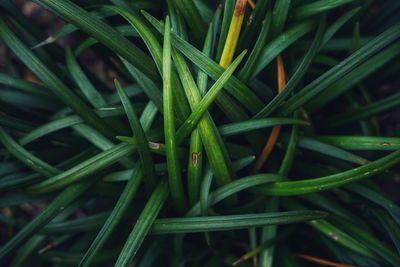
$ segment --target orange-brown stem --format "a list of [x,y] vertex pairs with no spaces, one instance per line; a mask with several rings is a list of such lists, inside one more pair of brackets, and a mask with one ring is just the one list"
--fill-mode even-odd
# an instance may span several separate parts
[[281,55],[278,55],[277,60],[277,70],[278,88],[278,92],[281,92],[284,88],[286,84],[286,77],[284,67],[283,59]]
[[300,254],[295,254],[296,257],[301,258],[310,262],[311,262],[319,264],[323,266],[336,267],[357,267],[357,266],[345,264],[339,263],[334,262],[330,261],[320,258],[308,255]]
[[277,126],[273,127],[271,132],[268,138],[267,142],[262,151],[256,163],[255,164],[254,170],[257,172],[260,170],[270,155],[272,151],[279,136],[280,130],[280,126]]
[[252,0],[248,0],[248,3],[253,10],[255,7],[255,2]]
[[[257,172],[261,169],[272,152],[280,133],[280,126],[274,126],[268,138],[267,142],[254,166],[254,171]],[[286,77],[285,73],[283,60],[281,55],[278,55],[277,60],[277,71],[278,91],[279,93],[283,90],[286,84]]]

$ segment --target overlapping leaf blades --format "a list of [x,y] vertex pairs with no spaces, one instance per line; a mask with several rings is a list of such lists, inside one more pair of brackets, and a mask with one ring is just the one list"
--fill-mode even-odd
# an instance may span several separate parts
[[[254,9],[247,8],[240,31],[235,30],[238,50],[228,52],[235,59],[225,71],[218,64],[225,47],[236,47],[225,43],[236,4],[235,0],[216,1],[168,1],[164,6],[158,1],[95,0],[89,1],[34,0],[68,23],[43,44],[44,34],[9,1],[0,2],[0,41],[10,49],[3,57],[7,64],[0,74],[0,157],[0,184],[2,212],[0,218],[12,236],[0,249],[0,264],[8,264],[18,248],[19,258],[13,260],[11,266],[71,264],[109,266],[128,266],[134,259],[140,267],[166,265],[221,266],[244,254],[259,257],[261,266],[270,266],[274,262],[303,262],[293,257],[294,253],[308,254],[317,258],[329,254],[334,261],[363,266],[395,266],[399,261],[399,206],[378,186],[384,182],[393,186],[400,160],[398,128],[389,126],[377,117],[400,106],[398,93],[392,89],[380,90],[395,87],[398,70],[400,27],[394,12],[400,8],[396,0],[390,0],[381,8],[372,1],[337,0],[321,1],[257,1]],[[267,166],[256,175],[251,167],[269,129],[282,124],[282,133]],[[115,93],[109,82],[113,78],[91,73],[84,61],[88,49],[105,63],[107,71],[117,78]],[[274,60],[278,54],[284,57],[289,81],[282,93],[275,96]],[[31,222],[24,203],[38,200],[47,205]],[[59,45],[60,38],[77,36],[83,41],[70,49]],[[207,232],[207,243],[195,237],[188,242],[182,234]],[[278,225],[306,221],[310,225],[296,224],[294,232]],[[219,232],[251,228],[248,238],[243,230],[237,234]],[[24,69],[28,69],[36,76],[28,83]],[[381,26],[372,26],[365,18],[380,21]],[[392,6],[394,11],[382,10]]]

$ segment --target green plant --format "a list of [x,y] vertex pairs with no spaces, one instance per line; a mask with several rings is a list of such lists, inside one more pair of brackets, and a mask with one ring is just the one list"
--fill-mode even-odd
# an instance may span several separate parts
[[[399,85],[400,26],[399,21],[399,1],[315,0],[204,1],[200,0],[135,1],[115,0],[33,0],[67,23],[50,38],[10,0],[2,0],[0,4],[0,45],[6,48],[3,58],[5,64],[0,75],[0,151],[1,155],[0,176],[1,233],[0,266],[230,266],[308,266],[312,262],[327,266],[400,266],[400,207],[384,187],[398,187],[398,165],[400,161],[400,130],[381,118],[382,113],[398,121],[400,115],[391,112],[400,106]],[[113,77],[91,72],[82,58],[91,52]],[[66,37],[74,40],[77,45],[61,45],[59,40]],[[29,82],[26,73],[35,78]]]

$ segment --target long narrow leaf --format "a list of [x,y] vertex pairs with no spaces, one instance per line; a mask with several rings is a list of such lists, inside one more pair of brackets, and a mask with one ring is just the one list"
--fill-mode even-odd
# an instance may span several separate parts
[[171,85],[171,53],[170,30],[169,20],[167,16],[165,27],[162,72],[163,70],[163,91],[164,123],[164,130],[166,149],[169,182],[171,195],[177,208],[182,214],[186,208],[186,202],[183,187],[180,164],[177,152],[177,138],[175,134],[174,105],[173,93]]
[[164,203],[168,195],[168,186],[166,182],[161,182],[154,191],[139,217],[138,220],[128,238],[115,264],[115,266],[121,267],[128,266],[135,255],[146,236],[151,229],[152,225]]
[[319,211],[297,211],[293,212],[286,212],[261,214],[239,215],[214,216],[210,217],[197,217],[160,219],[155,222],[151,231],[154,234],[190,233],[209,231],[217,231],[241,229],[269,225],[294,223],[312,220],[317,220],[326,216],[326,213]]
[[135,112],[131,104],[129,99],[121,85],[118,80],[114,80],[115,86],[119,94],[130,124],[131,125],[131,129],[136,140],[136,144],[138,152],[139,153],[143,170],[146,175],[145,183],[147,187],[148,192],[151,192],[155,185],[155,174],[154,163],[150,151],[148,144],[148,141],[138,117]]
[[393,166],[394,166],[400,162],[400,151],[397,151],[370,163],[360,167],[340,173],[323,177],[311,179],[307,179],[298,181],[288,181],[278,182],[271,186],[262,189],[262,192],[271,195],[299,195],[308,193],[317,192],[337,187],[342,185],[347,184],[367,178],[380,173]]
[[0,36],[26,66],[32,70],[32,72],[36,74],[58,98],[64,102],[77,112],[82,118],[101,132],[108,136],[112,136],[112,132],[106,125],[106,124],[99,119],[80,98],[75,95],[68,87],[59,80],[57,76],[53,73],[25,46],[23,44],[9,29],[2,18],[0,21]]

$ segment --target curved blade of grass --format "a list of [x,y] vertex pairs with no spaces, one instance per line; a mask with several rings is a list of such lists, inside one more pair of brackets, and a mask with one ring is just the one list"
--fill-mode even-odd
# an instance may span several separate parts
[[341,159],[348,162],[354,163],[360,165],[364,165],[370,162],[366,159],[349,152],[331,145],[318,141],[314,139],[305,137],[301,137],[298,142],[298,146],[307,149],[336,158]]
[[[178,7],[179,3],[176,2],[178,1],[167,0],[168,12],[171,21],[172,29],[175,32],[180,36],[186,40],[188,40],[188,33],[186,27],[185,20],[183,12],[180,11]],[[193,3],[189,3],[190,6]],[[198,11],[196,9],[194,12]]]
[[256,67],[261,54],[266,43],[270,28],[271,22],[271,12],[267,12],[267,13],[264,19],[262,28],[253,49],[252,49],[248,58],[246,62],[242,68],[238,76],[239,79],[245,83],[247,83],[253,75],[254,71]]
[[370,232],[359,227],[355,224],[342,220],[334,220],[335,224],[337,224],[339,228],[343,229],[347,233],[352,236],[374,253],[379,256],[391,265],[395,266],[400,260],[400,256],[388,246],[384,243],[375,238]]
[[153,159],[149,148],[147,139],[144,131],[138,117],[135,112],[129,99],[126,93],[116,78],[114,81],[116,89],[119,94],[130,124],[133,135],[135,137],[137,149],[140,156],[140,160],[142,165],[143,171],[146,175],[145,181],[147,192],[150,193],[154,189],[155,183],[155,172]]
[[398,226],[399,224],[386,213],[381,210],[377,209],[373,209],[372,212],[373,215],[380,223],[390,237],[396,247],[398,255],[400,252],[400,229]]
[[132,76],[138,83],[145,93],[154,104],[156,105],[160,112],[163,112],[162,99],[162,93],[155,83],[147,77],[135,67],[127,61],[125,59],[121,58],[124,65],[128,71]]
[[22,228],[18,233],[3,246],[0,249],[0,259],[3,258],[14,250],[20,245],[27,240],[36,233],[40,229],[49,222],[56,216],[69,204],[80,195],[87,190],[91,183],[87,182],[76,184],[71,186],[67,188],[61,193],[45,208],[29,223]]
[[[149,142],[149,146],[151,151],[154,153],[161,155],[166,155],[166,149],[165,144],[161,143],[153,142]],[[121,136],[117,136],[116,138],[120,140],[129,144],[135,144],[135,139],[131,137]],[[179,159],[182,160],[184,159],[182,153],[187,153],[187,149],[183,148],[178,148]],[[157,130],[157,135],[155,139],[159,140],[162,139],[162,132],[161,130]]]
[[324,123],[326,123],[328,127],[336,127],[348,124],[355,121],[373,116],[378,114],[395,108],[400,105],[400,94],[395,94],[391,96],[381,100],[376,101],[372,103],[354,110],[353,111],[349,111],[344,114],[338,114],[326,120]]
[[[78,30],[78,28],[72,24],[66,24],[58,30],[53,34],[48,37],[44,40],[33,47],[31,48],[32,50],[37,49],[43,46],[51,44],[73,33]],[[115,13],[109,10],[103,8],[99,8],[99,9],[89,12],[90,13],[99,20],[109,17],[113,15],[115,15]]]
[[356,1],[354,0],[321,0],[306,4],[305,4],[299,7],[294,10],[292,15],[294,19],[302,19],[324,12],[328,11],[341,6]]
[[201,184],[201,188],[199,201],[200,207],[200,214],[203,216],[207,216],[208,212],[209,204],[209,195],[213,178],[213,174],[211,170],[211,169],[208,168],[205,173],[203,180]]
[[[356,109],[360,108],[364,103],[363,104],[364,100],[367,103],[371,103],[371,101],[370,97],[363,84],[359,83],[357,86],[357,91],[349,92],[344,96],[348,99],[353,110]],[[359,124],[362,130],[363,135],[367,135],[365,136],[376,134],[378,133],[378,129],[377,127],[378,123],[375,116],[370,121],[366,120],[361,120],[360,119]],[[361,97],[357,98],[356,99],[355,95],[359,92],[360,96]]]
[[[47,123],[43,124],[35,129],[29,132],[21,138],[20,138],[19,142],[21,145],[25,145],[41,137],[59,130],[79,124],[83,122],[82,118],[76,115],[72,115],[62,118],[53,120]],[[96,112],[99,117],[103,118],[121,115],[125,114],[123,110],[119,108],[106,108],[108,109],[103,109]]]
[[[378,23],[382,23],[382,25],[386,25],[384,23],[390,16],[398,11],[400,7],[400,3],[397,1],[393,0],[391,1],[385,2],[380,13],[379,11],[379,14],[377,14],[376,22]],[[372,23],[373,22],[369,22],[368,25],[371,25]],[[366,7],[370,7],[370,4],[369,6],[367,5]]]
[[[127,170],[112,172],[104,176],[102,180],[106,182],[114,182],[125,181],[129,181],[132,175],[137,172],[139,168],[136,165],[134,168]],[[165,175],[167,171],[167,166],[165,162],[161,163],[155,164],[156,173],[159,175]]]
[[[201,95],[190,72],[182,55],[177,51],[174,53],[177,69],[186,93],[193,112],[180,128],[177,132],[177,139],[179,143],[195,128],[198,122],[199,122],[198,126],[211,167],[216,177],[217,183],[221,185],[225,184],[230,181],[233,174],[230,160],[225,147],[220,136],[217,131],[214,123],[207,113],[205,118],[203,115],[207,108],[215,97],[218,92],[240,62],[244,55],[243,53],[232,65],[209,90],[203,100],[201,100]],[[204,103],[207,105],[202,105]]]
[[[299,222],[307,220],[316,220],[325,217],[327,213],[319,211],[298,211],[294,212],[268,213],[262,214],[240,215],[205,217],[191,217],[163,219],[152,219],[148,226],[148,223],[145,232],[154,220],[150,234],[157,234],[186,233],[189,232],[205,232],[207,221],[211,221],[211,231],[239,229],[265,225],[265,222],[269,216],[274,219],[272,224],[283,224],[286,217],[288,222]],[[247,178],[242,178],[246,181],[233,181],[230,186],[225,186],[217,190],[210,195],[210,204],[214,204],[229,196],[246,188],[264,183],[272,181],[277,178],[273,175],[257,175]],[[90,222],[94,224],[89,227],[80,223],[80,219],[64,223],[53,223],[46,228],[56,233],[66,229],[76,228],[76,232],[86,231],[93,227],[97,227],[101,225],[93,218],[89,218]],[[162,204],[162,198],[166,199],[167,191],[166,183],[161,183],[154,192],[151,198],[140,216],[145,214],[151,217],[149,209],[161,208],[158,206]],[[138,225],[147,220],[139,217],[134,229],[131,234],[132,238],[136,227],[145,227],[145,225]],[[223,221],[230,218],[236,221],[224,226]],[[193,216],[201,211],[194,209],[190,216]],[[251,225],[247,226],[245,221],[248,219],[251,221]],[[263,223],[259,224],[257,218],[262,219]],[[178,225],[181,225],[182,229],[180,231]],[[157,198],[157,205],[152,202],[156,202],[155,198]],[[237,229],[234,225],[238,222]],[[125,247],[127,247],[130,242],[127,242]],[[167,224],[172,223],[169,228]],[[196,222],[200,223],[196,227]],[[136,238],[142,240],[140,236]],[[244,182],[250,182],[250,185]]]
[[1,167],[0,165],[0,176],[2,177],[5,175],[18,171],[21,167],[22,165],[15,161],[11,160],[5,160],[2,163]]
[[[322,48],[321,49],[325,52],[341,52],[348,53],[348,48],[351,44],[352,39],[350,38],[341,37],[337,37],[328,40],[324,39],[326,42]],[[309,40],[299,40],[298,43],[298,49],[300,49],[300,51],[309,45]],[[361,45],[364,45],[373,39],[373,37],[362,37],[360,41],[361,41]],[[331,61],[326,62],[328,63],[335,62],[331,60]],[[330,25],[329,29],[333,29],[332,25],[331,27]],[[328,37],[327,33],[324,38]]]
[[287,19],[288,14],[291,4],[291,0],[284,0],[282,1],[276,1],[272,12],[273,21],[272,19],[271,34],[274,37],[282,33],[283,30]]
[[159,110],[158,109],[156,105],[151,101],[149,101],[142,113],[140,117],[140,124],[141,124],[144,131],[144,132],[148,132],[149,131],[151,126],[154,121]]
[[309,49],[299,65],[291,78],[283,89],[281,93],[277,94],[262,110],[256,114],[253,118],[259,118],[267,116],[271,114],[275,109],[279,107],[286,98],[290,95],[306,73],[312,62],[312,61],[319,50],[324,32],[325,26],[324,19],[319,25],[317,32],[313,41]]
[[[244,254],[238,259],[234,262],[231,264],[234,266],[247,261],[252,258],[254,262],[255,260],[257,255],[264,251],[266,251],[270,250],[269,255],[266,255],[267,259],[263,259],[264,261],[262,266],[268,266],[270,265],[273,257],[272,253],[274,248],[274,242],[278,242],[279,241],[284,237],[288,235],[289,231],[287,231],[282,234],[278,237],[276,236],[275,231],[276,230],[270,230],[270,238],[259,245],[258,246],[255,242],[253,246],[252,244],[251,250]],[[269,226],[265,226],[262,228],[271,229],[276,228],[276,225],[273,225]],[[251,231],[251,229],[255,229],[256,228],[252,228],[248,230]],[[256,239],[255,235],[252,239]],[[254,231],[254,235],[256,234]]]
[[[77,251],[69,252],[71,251],[66,252],[63,250],[56,250],[52,251],[49,251],[40,256],[46,262],[53,265],[58,264],[67,265],[71,265],[76,266],[79,262],[79,261],[83,254],[80,252],[75,252]],[[114,249],[110,250],[104,250],[102,254],[97,257],[93,262],[97,265],[101,265],[107,263],[108,263],[117,257],[118,251]]]
[[[192,107],[193,111],[190,115],[179,128],[177,132],[177,139],[182,140],[192,132],[203,117],[207,110],[220,93],[229,78],[233,73],[245,55],[246,51],[244,51],[227,69],[221,76],[213,85],[202,99],[200,99],[200,94],[197,89],[195,83],[193,79],[189,73],[185,74],[186,79],[184,85],[190,84],[194,89],[190,90],[193,99],[191,100],[193,101]],[[181,64],[186,64],[183,58],[178,56],[178,60],[180,60]]]
[[312,30],[315,26],[314,22],[310,21],[305,21],[291,28],[284,33],[275,38],[271,43],[264,48],[257,61],[257,64],[252,75],[250,79],[254,78],[282,52],[288,47],[300,38]]
[[[310,226],[329,238],[334,242],[339,244],[349,249],[357,252],[364,256],[374,259],[378,259],[373,252],[368,249],[365,245],[347,233],[338,228],[325,220],[316,220],[308,222]],[[284,206],[292,208],[300,209],[304,209],[304,206],[301,205],[292,201],[284,201]]]
[[202,17],[202,20],[208,23],[209,22],[213,19],[213,15],[215,15],[215,12],[213,12],[212,8],[208,6],[208,4],[201,1],[194,0],[194,3],[199,12],[201,17]]
[[[86,252],[79,264],[80,267],[87,266],[91,264],[98,253],[102,248],[115,229],[122,217],[125,213],[137,191],[144,175],[143,171],[140,169],[136,170],[130,178],[113,209],[111,213],[105,222],[100,221],[101,229],[92,243]],[[82,225],[81,221],[78,225]],[[72,228],[68,225],[68,229]],[[99,221],[97,218],[95,222]]]
[[348,150],[364,150],[393,151],[400,150],[400,138],[394,137],[386,137],[364,136],[317,136],[316,139],[330,144],[337,147]]
[[[263,1],[260,1],[256,4],[251,13],[248,17],[246,23],[243,28],[238,44],[237,51],[241,51],[244,49],[250,49],[249,44],[254,44],[260,35],[261,29],[265,21],[264,19],[269,10],[272,1],[267,0]],[[248,3],[251,7],[251,3],[249,0]]]
[[23,132],[27,132],[30,131],[36,127],[38,126],[34,123],[28,122],[27,120],[23,120],[6,114],[5,113],[1,113],[0,120],[0,125],[5,127],[18,130]]
[[[272,267],[273,262],[275,255],[275,245],[271,245],[262,250],[259,257],[259,262],[262,267]],[[276,225],[274,226],[267,226],[262,228],[260,243],[261,241],[263,244],[267,244],[271,242],[271,240],[276,240],[277,236],[277,227]],[[278,201],[275,197],[265,206],[265,211],[271,212],[272,211],[277,211],[278,207]]]
[[293,181],[288,181],[278,182],[266,188],[267,187],[261,189],[262,192],[269,195],[283,195],[287,196],[292,195],[298,195],[322,191],[337,187],[371,177],[384,171],[400,162],[400,151],[397,151],[370,163],[350,170],[339,173],[318,178]]
[[[29,26],[24,26],[27,24],[23,21],[25,17],[22,12],[20,16],[14,17],[8,19],[10,29],[14,29],[19,34],[20,38],[24,41],[24,45],[27,47],[31,47],[38,42],[38,35],[34,34],[28,30]],[[34,52],[39,59],[47,68],[51,70],[56,74],[61,74],[61,69],[57,65],[53,58],[58,58],[62,57],[63,52],[59,47],[55,45],[46,49],[39,49]],[[28,23],[34,27],[35,22]],[[26,22],[30,20],[25,18]],[[24,18],[21,21],[20,17]],[[41,29],[40,31],[42,34],[43,32]]]
[[56,222],[53,221],[51,222],[40,230],[40,233],[47,234],[73,233],[78,233],[87,231],[91,229],[96,230],[103,226],[109,214],[108,212],[101,212],[94,215],[89,215],[84,217],[71,220]]
[[[332,84],[327,88],[323,92],[312,99],[307,105],[306,109],[312,112],[324,106],[359,83],[364,79],[381,68],[386,64],[400,55],[400,46],[398,42],[393,43],[395,44],[389,46],[381,51],[365,62],[358,66],[347,74],[341,77],[333,84]],[[389,108],[393,108],[393,103],[389,102],[383,104],[389,104]],[[397,103],[399,102],[399,98],[394,98]],[[388,107],[384,106],[383,105],[382,110]],[[377,112],[381,111],[378,107]],[[371,107],[376,108],[376,105]]]
[[395,25],[384,32],[362,47],[350,56],[306,86],[298,93],[293,96],[282,108],[280,113],[286,115],[291,113],[309,101],[315,96],[326,89],[333,84],[339,79],[370,59],[384,48],[393,43],[400,37],[400,25]]
[[309,123],[306,121],[298,119],[284,118],[270,118],[266,119],[259,119],[236,123],[232,123],[224,125],[219,126],[218,129],[221,135],[225,136],[229,136],[238,134],[257,129],[271,127],[279,125],[298,125],[309,126]]
[[66,59],[67,67],[69,72],[72,76],[80,89],[88,101],[91,103],[93,107],[97,108],[106,107],[107,104],[103,97],[94,87],[82,70],[75,58],[70,48],[66,48]]
[[96,114],[92,112],[86,104],[78,97],[64,84],[59,80],[57,76],[53,73],[13,34],[2,19],[0,21],[0,36],[6,44],[17,56],[39,79],[43,81],[50,90],[61,100],[75,111],[86,121],[97,129],[102,133],[109,137],[113,135],[110,129]]
[[[81,42],[79,46],[75,48],[74,53],[75,56],[77,57],[81,54],[86,50],[99,42],[98,40],[92,37],[88,37],[88,38]],[[139,35],[136,31],[136,30],[131,27],[131,25],[121,25],[115,27],[116,30],[126,37],[139,37]]]
[[127,156],[133,153],[136,149],[136,145],[126,144],[122,144],[116,145],[109,149],[100,153],[93,157],[78,164],[66,171],[50,178],[29,188],[29,192],[39,193],[48,192],[56,190],[76,182],[83,179],[92,174],[109,166]]
[[161,236],[154,238],[151,242],[149,246],[143,254],[142,254],[140,262],[139,262],[137,267],[150,267],[155,265],[153,264],[156,264],[158,258],[162,255],[165,250],[170,248],[169,243],[165,241],[168,237],[166,236]]
[[167,234],[188,233],[192,233],[208,231],[223,231],[249,228],[269,225],[294,223],[321,219],[327,216],[327,213],[320,211],[294,211],[292,212],[285,212],[258,214],[232,215],[221,216],[203,217],[170,218],[164,219],[159,219],[155,221],[151,230],[151,233],[156,234]]
[[[162,73],[163,55],[163,50],[157,39],[154,35],[152,31],[148,28],[146,24],[139,19],[139,17],[134,14],[129,12],[122,8],[114,6],[108,6],[108,8],[112,9],[123,17],[134,27],[141,37],[145,43],[149,50],[155,62],[159,72]],[[171,68],[171,83],[174,88],[174,92],[173,96],[175,100],[175,109],[178,116],[178,119],[182,120],[188,116],[190,109],[183,92],[181,85],[178,81],[175,71]]]
[[357,21],[354,26],[353,28],[352,41],[351,45],[349,50],[350,54],[353,53],[357,50],[358,50],[361,45],[360,42],[360,37],[361,39],[360,32],[360,25],[358,21]]
[[[210,168],[208,166],[207,168],[204,177],[201,183],[200,190],[199,198],[200,208],[200,212],[201,216],[206,216],[208,215],[209,201],[209,195],[213,179],[213,174]],[[211,238],[209,232],[205,231],[204,234],[207,245],[210,246],[211,244]]]
[[63,1],[43,0],[35,0],[36,3],[52,11],[61,17],[98,40],[124,58],[136,67],[151,79],[156,81],[160,79],[156,69],[154,65],[148,56],[127,39],[106,23],[102,21],[97,17],[68,0]]
[[[188,164],[188,190],[189,200],[190,206],[194,205],[200,199],[201,191],[201,185],[203,162],[203,144],[201,138],[200,131],[197,127],[191,134],[190,139],[190,146]],[[200,70],[199,69],[197,77],[197,85],[201,99],[206,94],[208,78],[207,74]],[[203,53],[210,57],[211,50],[213,31],[213,27],[212,22],[209,27],[203,47]]]
[[[102,135],[97,131],[91,127],[87,125],[83,124],[79,124],[72,127],[75,131],[89,142],[91,143],[96,147],[103,151],[104,151],[113,147],[114,143]],[[126,167],[130,167],[134,165],[134,163],[131,159],[127,158],[120,160],[121,164]]]
[[352,222],[359,223],[360,227],[365,227],[364,223],[360,221],[360,217],[355,214],[350,210],[345,208],[347,207],[336,200],[336,196],[330,197],[323,194],[316,193],[314,194],[310,194],[302,196],[301,199],[311,204],[315,205],[319,208],[328,212],[338,218],[347,220]]
[[395,203],[391,200],[385,197],[384,195],[377,192],[362,185],[359,184],[349,185],[348,187],[350,190],[369,200],[385,209],[391,215],[398,225],[400,225],[400,207]]
[[[111,182],[128,181],[132,175],[132,174],[138,170],[135,166],[134,168],[133,168],[129,170],[118,171],[110,173],[104,176],[102,180],[106,182]],[[251,164],[254,160],[256,156],[248,156],[239,159],[233,162],[232,164],[234,171],[238,171],[246,167]],[[165,175],[167,171],[167,166],[165,162],[161,163],[155,164],[156,173],[159,175]]]
[[348,12],[344,15],[341,16],[331,25],[329,27],[326,31],[324,35],[324,37],[321,46],[323,46],[333,37],[335,33],[349,21],[357,14],[358,14],[361,8],[359,7]]
[[112,147],[113,143],[102,135],[97,131],[91,127],[87,125],[83,124],[79,124],[72,127],[75,132],[76,132],[91,143],[98,148],[102,150],[106,150]]
[[[6,176],[0,180],[0,191],[7,191],[13,189],[20,188],[18,189],[24,188],[29,185],[35,184],[35,183],[43,181],[46,178],[38,173],[26,173],[18,173],[11,175]],[[92,148],[87,150],[86,150],[71,158],[58,164],[58,168],[69,168],[78,162],[85,160],[89,157],[93,155],[96,150]],[[57,169],[57,173],[61,173],[62,171]],[[1,202],[2,203],[5,201]]]
[[32,174],[27,175],[29,174],[12,175],[6,176],[1,179],[0,180],[0,192],[3,192],[28,186],[41,181],[43,180],[43,178],[40,174],[36,173]]
[[[297,125],[294,125],[292,128],[284,158],[281,163],[280,168],[278,174],[287,177],[291,169],[295,157],[295,153],[297,145],[298,140],[299,130]],[[298,117],[297,113],[295,113],[294,118]]]
[[206,25],[202,19],[200,15],[199,11],[192,0],[175,0],[176,4],[180,10],[193,34],[193,36],[197,41],[197,43],[201,43],[206,35]]
[[173,94],[171,84],[171,51],[169,18],[167,17],[165,25],[164,43],[163,52],[163,63],[162,67],[163,75],[163,91],[164,123],[164,130],[168,171],[170,189],[172,198],[176,207],[181,214],[186,210],[186,202],[183,188],[180,165],[177,153],[177,138],[175,134],[174,104]]
[[0,127],[0,141],[4,146],[7,150],[10,153],[24,164],[30,168],[43,175],[47,177],[51,177],[52,176],[60,173],[61,172],[49,164],[43,161],[29,152],[16,142],[5,132],[3,128]]
[[[100,213],[98,214],[89,216],[82,218],[75,219],[67,221],[59,222],[53,222],[44,227],[41,231],[43,233],[51,233],[55,234],[66,233],[76,233],[83,232],[94,231],[105,225],[103,221],[108,217],[107,213]],[[243,181],[236,181],[213,192],[211,200],[214,201],[210,204],[216,204],[216,203],[233,194],[251,187],[259,185],[265,183],[269,183],[275,181],[277,177],[273,175],[267,174],[262,175],[257,175],[249,177],[243,178]],[[189,213],[188,216],[196,216],[196,214],[200,215],[199,203],[194,209],[194,212]],[[208,172],[211,177],[213,172]]]
[[22,111],[31,110],[40,110],[43,112],[49,112],[51,113],[60,108],[60,103],[50,100],[43,99],[43,98],[14,90],[6,88],[1,88],[0,94],[0,98],[2,101],[2,105],[7,106],[11,106],[16,110],[18,109]]
[[308,70],[314,58],[318,52],[320,47],[324,32],[325,26],[325,19],[319,25],[316,35],[309,49],[299,65],[293,75],[289,80],[286,85],[281,92],[274,97],[265,107],[256,114],[253,118],[258,118],[265,117],[269,115],[282,104],[285,99],[289,97],[304,76]]
[[11,262],[9,266],[12,267],[20,267],[26,265],[26,263],[30,257],[38,247],[42,244],[45,239],[45,236],[41,235],[34,235],[34,236],[24,243],[21,247],[16,253],[18,256],[14,257],[13,261]]
[[[125,87],[125,90],[129,97],[132,97],[140,95],[141,93],[145,93],[144,91],[139,84],[132,84]],[[114,94],[108,95],[105,96],[106,101],[111,105],[119,104],[121,100],[120,99],[119,95],[115,92]],[[103,108],[99,110],[104,110],[111,109],[109,106],[108,108]]]
[[53,100],[53,101],[58,99],[57,98],[43,86],[39,84],[31,82],[16,78],[6,74],[7,73],[0,73],[0,84],[4,85],[5,86],[15,88],[24,92],[42,97]]
[[147,203],[139,217],[122,250],[114,266],[119,267],[123,267],[128,266],[140,247],[140,246],[150,230],[154,222],[168,195],[168,186],[166,182],[161,182],[156,188]]
[[31,110],[40,110],[43,112],[53,112],[60,108],[60,101],[54,101],[50,99],[45,99],[37,96],[11,89],[7,88],[1,88],[0,94],[0,98],[2,101],[2,105],[7,106],[7,105],[12,107],[16,110],[18,109],[22,111]]
[[[233,174],[230,160],[223,142],[219,134],[213,121],[207,112],[206,115],[200,114],[199,119],[197,120],[200,133],[211,167],[216,177],[217,183],[221,185],[228,183],[232,178]],[[199,105],[201,97],[200,93],[184,59],[180,52],[174,50],[174,57],[178,73],[185,90],[187,97],[192,109],[193,109]],[[184,139],[198,125],[196,124],[190,128],[190,131],[185,131],[183,136],[181,130],[177,130],[177,138],[178,142]],[[187,122],[192,122],[191,116],[190,116],[180,128],[181,129],[187,125]],[[208,93],[213,92],[211,88]]]
[[[217,80],[221,76],[224,70],[216,63],[180,37],[173,33],[171,34],[172,40],[172,45],[176,48],[197,66],[210,76],[212,79]],[[251,112],[254,113],[258,111],[263,105],[256,95],[252,91],[238,79],[236,77],[232,76],[228,81],[226,85],[227,90],[245,107]],[[151,24],[161,33],[164,25],[154,17],[144,11],[141,12]]]
[[203,161],[203,146],[200,134],[198,129],[195,129],[192,133],[190,139],[189,153],[187,171],[188,169],[188,188],[189,204],[192,205],[199,200],[200,186],[202,169]]
[[[261,185],[267,183],[272,183],[282,178],[283,177],[273,174],[260,174],[256,175],[250,176],[236,180],[217,189],[211,193],[209,195],[208,205],[211,206],[243,190],[253,187]],[[201,215],[201,210],[200,203],[198,203],[192,207],[190,211],[185,215],[189,216],[197,216]]]

